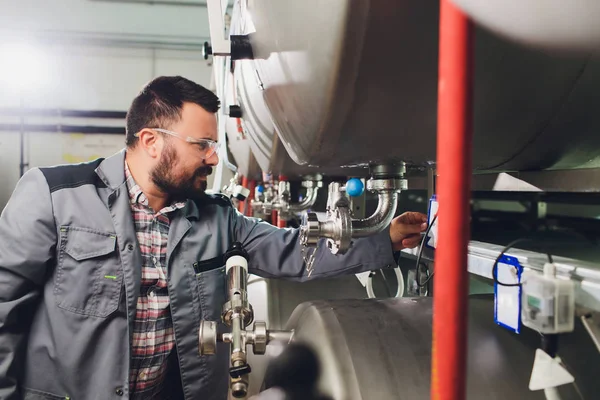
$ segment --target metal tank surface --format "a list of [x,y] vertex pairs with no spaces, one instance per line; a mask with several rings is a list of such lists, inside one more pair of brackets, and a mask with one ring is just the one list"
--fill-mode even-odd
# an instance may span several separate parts
[[[273,124],[270,112],[263,97],[262,85],[256,71],[255,63],[251,60],[239,60],[234,63],[235,89],[235,102],[240,108],[242,115],[240,121],[243,131],[239,133],[247,140],[242,143],[248,146],[261,170],[276,175],[284,175],[289,178],[319,173],[329,175],[336,175],[345,176],[352,172],[356,174],[357,170],[342,169],[337,166],[326,168],[314,168],[304,165],[300,165],[293,161],[281,141]],[[230,147],[233,145],[230,140]]]
[[580,0],[566,4],[563,0],[454,0],[452,1],[477,22],[498,33],[514,40],[538,46],[570,50],[588,50],[597,52],[600,48],[600,26],[597,22],[600,18],[600,3],[596,0]]
[[[246,92],[262,97],[270,115],[254,110],[253,122],[245,118],[244,123],[254,141],[260,144],[258,123],[271,120],[284,146],[293,160],[300,164],[323,168],[372,163],[389,163],[402,160],[410,164],[422,165],[436,159],[436,142],[439,2],[432,0],[415,1],[287,0],[248,0],[242,16],[249,33],[255,59],[238,61],[235,65],[245,71],[239,76],[238,86],[247,86]],[[600,63],[585,54],[566,54],[525,47],[477,27],[475,48],[474,121],[473,165],[476,170],[533,170],[551,168],[562,169],[600,166],[600,114]],[[249,96],[244,107],[250,109],[255,103]]]
[[261,178],[262,174],[261,170],[253,153],[250,146],[249,140],[239,131],[237,118],[228,118],[226,125],[227,136],[228,140],[228,149],[233,157],[236,165],[238,169],[237,172],[246,177],[257,180]]
[[[287,329],[295,329],[294,342],[306,344],[316,352],[321,373],[317,383],[321,395],[337,400],[417,400],[430,398],[432,298],[401,299],[316,301],[302,304],[295,310],[287,324]],[[540,334],[526,328],[518,335],[496,325],[493,320],[493,295],[470,296],[468,343],[468,398],[475,400],[545,400],[544,391],[531,392],[528,388],[535,351],[541,344]],[[561,400],[596,399],[600,389],[597,372],[600,367],[600,356],[582,324],[577,320],[575,332],[560,336],[558,354],[571,374],[575,375],[575,383],[558,387]],[[270,379],[268,370],[266,380]]]
[[239,105],[242,112],[242,117],[241,121],[244,132],[248,137],[250,146],[259,166],[263,171],[267,172],[271,171],[271,159],[273,151],[273,142],[276,136],[275,130],[271,121],[269,112],[264,103],[256,80],[256,76],[253,76],[254,71],[251,59],[246,62],[235,61],[233,74],[235,78],[234,89],[236,94],[235,99],[236,105]]

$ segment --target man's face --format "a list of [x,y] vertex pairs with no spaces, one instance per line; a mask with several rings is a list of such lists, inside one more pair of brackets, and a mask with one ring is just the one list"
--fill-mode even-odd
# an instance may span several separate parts
[[194,143],[186,142],[184,138],[217,140],[217,126],[216,115],[208,112],[198,105],[191,103],[184,103],[181,120],[166,129],[176,132],[182,139],[167,135],[162,135],[163,145],[159,160],[149,174],[153,182],[159,189],[171,196],[173,200],[184,200],[189,198],[193,199],[202,196],[207,187],[207,176],[212,173],[212,166],[218,165],[218,156],[215,154],[205,159],[202,158],[203,151],[200,145]]

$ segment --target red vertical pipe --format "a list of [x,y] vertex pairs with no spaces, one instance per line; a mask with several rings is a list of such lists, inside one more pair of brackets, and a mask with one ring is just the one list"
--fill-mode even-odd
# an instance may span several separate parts
[[278,211],[277,216],[277,227],[282,228],[286,228],[287,226],[287,221],[281,218],[281,215]]
[[277,226],[278,220],[278,212],[276,210],[272,210],[271,217],[271,224]]
[[252,202],[254,199],[255,194],[256,182],[255,180],[250,180],[248,184],[248,188],[250,192],[249,196],[248,197],[245,202],[246,204],[245,211],[245,215],[247,216],[251,216],[253,215]]
[[450,0],[440,0],[438,107],[437,131],[437,166],[438,170],[437,191],[439,203],[439,238],[435,259],[432,360],[432,375],[431,396],[432,400],[464,400],[466,396],[466,383],[468,287],[467,254],[470,231],[469,207],[472,167],[472,80],[473,76],[472,27],[466,16],[453,5]]

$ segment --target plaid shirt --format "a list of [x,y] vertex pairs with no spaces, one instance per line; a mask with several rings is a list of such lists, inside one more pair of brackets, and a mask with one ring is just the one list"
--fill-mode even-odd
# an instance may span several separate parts
[[166,258],[168,237],[170,223],[169,214],[183,207],[185,203],[175,203],[155,213],[149,205],[148,200],[133,178],[125,162],[126,180],[130,198],[130,204],[135,225],[136,234],[142,256],[140,292],[137,303],[134,325],[130,379],[130,399],[161,399],[168,357],[174,346],[174,335],[170,310],[170,302],[167,286]]

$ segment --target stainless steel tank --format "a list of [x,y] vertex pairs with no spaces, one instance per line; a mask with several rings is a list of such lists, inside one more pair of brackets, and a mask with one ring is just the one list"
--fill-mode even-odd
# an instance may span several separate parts
[[[288,322],[287,329],[295,329],[294,341],[308,345],[316,352],[321,372],[318,385],[322,394],[337,400],[418,400],[430,398],[432,298],[403,299],[317,301],[302,304],[296,309]],[[535,351],[542,341],[538,333],[525,328],[519,336],[496,325],[493,320],[493,295],[470,296],[468,343],[468,398],[475,400],[540,400],[545,399],[543,391],[531,392],[528,387]],[[574,375],[577,388],[572,384],[560,386],[561,400],[595,399],[600,391],[600,382],[597,378],[600,356],[584,327],[577,322],[575,332],[560,337],[558,353],[569,371]],[[267,382],[271,379],[267,370]],[[279,364],[277,369],[286,368]]]
[[262,175],[261,171],[254,154],[251,149],[250,142],[252,142],[240,132],[238,128],[238,119],[234,118],[228,118],[226,125],[226,129],[228,141],[228,149],[233,157],[239,173],[243,176],[256,180],[260,180]]
[[589,50],[597,52],[600,48],[600,27],[598,23],[600,16],[600,3],[596,0],[580,0],[568,3],[566,7],[563,0],[451,0],[476,21],[490,29],[514,40],[538,46],[571,50]]
[[[233,159],[232,161],[235,165],[239,174],[250,179],[260,180],[262,172],[252,148],[253,141],[247,136],[242,126],[241,119],[239,116],[233,114],[229,116],[223,115],[227,140],[227,148]],[[231,72],[227,72],[224,77],[223,88],[225,100],[223,105],[235,105],[236,99],[236,92],[234,87],[235,77]],[[215,65],[216,69],[222,66]],[[226,109],[225,111],[231,113],[231,111]]]
[[[240,106],[242,112],[241,125],[242,131],[237,135],[246,141],[260,169],[265,172],[276,175],[284,175],[291,178],[318,173],[329,175],[336,175],[345,176],[357,171],[351,171],[334,166],[327,168],[314,168],[304,165],[300,165],[293,161],[281,141],[273,124],[270,112],[265,102],[253,60],[235,61],[234,75],[235,79],[235,104]],[[240,145],[239,142],[232,145]]]
[[[247,11],[243,15],[256,60],[238,61],[243,71],[237,86],[247,86],[246,92],[263,98],[268,110],[252,122],[245,117],[244,122],[254,141],[260,144],[258,121],[272,121],[284,147],[295,162],[322,168],[401,160],[420,165],[436,159],[436,135],[439,2],[434,0],[411,1],[289,0],[248,0]],[[600,113],[600,64],[586,55],[567,55],[520,46],[477,28],[475,49],[474,138],[474,168],[481,170],[515,170],[592,167],[600,165]],[[245,107],[261,104],[248,99]]]

